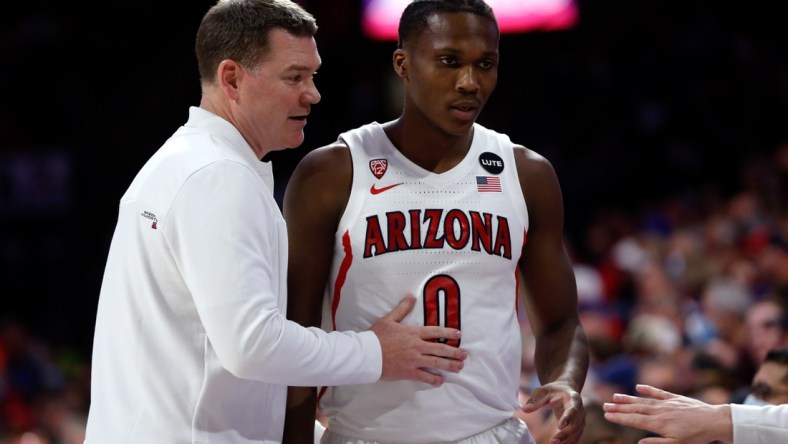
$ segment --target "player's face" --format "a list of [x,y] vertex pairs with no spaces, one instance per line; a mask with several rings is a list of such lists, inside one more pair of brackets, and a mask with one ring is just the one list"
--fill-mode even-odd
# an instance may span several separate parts
[[245,81],[239,83],[238,114],[238,123],[248,141],[258,153],[297,147],[304,141],[304,129],[312,105],[320,102],[320,95],[314,83],[314,75],[321,64],[314,38],[310,37],[297,37],[281,29],[273,29],[269,35],[270,47],[269,53],[253,71],[246,71]]
[[399,71],[405,80],[406,96],[406,106],[413,106],[427,119],[443,131],[453,135],[463,135],[469,132],[497,83],[499,34],[496,26],[492,21],[471,13],[441,13],[428,18],[429,27],[401,51],[405,71]]

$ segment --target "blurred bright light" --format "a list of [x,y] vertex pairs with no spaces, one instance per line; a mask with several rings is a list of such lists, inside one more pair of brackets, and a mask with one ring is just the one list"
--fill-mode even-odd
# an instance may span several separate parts
[[[578,11],[576,0],[486,0],[493,9],[502,33],[519,33],[538,30],[543,31],[551,31],[567,29],[573,27],[578,21]],[[398,23],[402,12],[412,0],[364,0],[362,16],[362,28],[367,36],[376,40],[396,40]]]

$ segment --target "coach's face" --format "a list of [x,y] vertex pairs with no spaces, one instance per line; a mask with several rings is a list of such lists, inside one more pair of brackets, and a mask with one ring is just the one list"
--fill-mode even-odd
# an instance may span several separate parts
[[260,157],[271,151],[297,147],[304,142],[304,129],[312,105],[318,103],[321,97],[314,83],[314,76],[321,63],[314,38],[295,36],[282,29],[275,29],[270,32],[269,38],[270,44],[268,53],[254,70],[246,70],[241,67],[243,79],[238,82],[238,99],[234,102],[236,123],[244,136]]

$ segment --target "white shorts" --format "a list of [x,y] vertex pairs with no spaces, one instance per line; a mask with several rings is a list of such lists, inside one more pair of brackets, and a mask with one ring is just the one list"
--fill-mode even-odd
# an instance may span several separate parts
[[[454,444],[535,444],[535,443],[524,422],[518,418],[512,417],[491,428],[472,436],[451,442]],[[369,441],[340,434],[332,431],[330,427],[323,432],[320,444],[384,444],[383,442],[377,441]]]

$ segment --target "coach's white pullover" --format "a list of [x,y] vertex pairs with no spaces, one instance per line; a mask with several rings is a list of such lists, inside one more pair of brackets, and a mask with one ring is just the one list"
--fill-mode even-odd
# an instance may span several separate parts
[[109,253],[99,300],[93,352],[91,399],[86,444],[220,444],[281,442],[287,385],[316,386],[374,382],[381,374],[381,349],[373,332],[328,334],[317,328],[306,329],[286,319],[287,234],[284,220],[273,196],[271,166],[260,161],[234,126],[210,112],[192,106],[188,123],[179,129],[144,166],[121,199],[118,220]]

